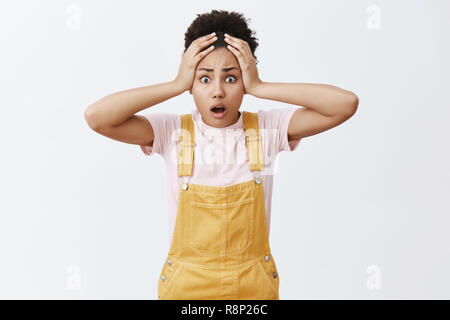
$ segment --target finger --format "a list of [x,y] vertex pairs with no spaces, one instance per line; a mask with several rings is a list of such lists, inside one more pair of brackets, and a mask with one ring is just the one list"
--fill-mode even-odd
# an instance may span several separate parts
[[228,36],[224,38],[225,42],[229,43],[243,51],[249,52],[250,51],[250,47],[248,43],[248,42],[238,38],[232,37],[228,35]]
[[237,57],[240,64],[245,64],[247,60],[246,58],[245,60],[245,55],[243,54],[241,50],[230,45],[227,45],[227,48]]
[[249,50],[240,43],[239,42],[228,39],[228,41],[226,38],[226,42],[231,45],[242,53],[248,53]]
[[202,42],[211,38],[212,38],[217,34],[214,32],[210,34],[208,34],[206,35],[198,38],[193,41],[193,43],[197,43]]
[[206,56],[208,54],[212,51],[213,51],[215,47],[213,46],[211,46],[206,49],[202,51],[196,56],[199,62],[204,56]]
[[227,45],[227,47],[232,53],[236,55],[237,56],[242,54],[237,49],[230,45]]
[[233,46],[233,47],[238,49],[243,52],[245,49],[242,43],[235,40],[227,39],[225,39],[225,41]]
[[235,43],[237,42],[238,43],[244,46],[249,44],[248,43],[248,42],[239,38],[231,36],[227,34],[226,33],[224,39],[227,39]]
[[[208,40],[214,41],[216,40],[212,40],[215,36],[215,32],[211,33],[213,34],[209,34],[198,38],[193,41],[192,42],[188,49],[190,51],[195,53],[193,54],[197,54],[199,50],[200,49],[201,49],[205,46],[201,44],[210,41]],[[217,36],[216,39],[217,41]]]
[[208,44],[216,41],[217,40],[217,36],[212,37],[214,38],[208,39],[202,42],[202,44]]
[[217,40],[217,38],[215,35],[213,38],[209,39],[207,39],[203,41],[197,45],[197,52],[203,50],[203,48],[207,46],[208,45],[209,45]]
[[[231,41],[225,41],[230,44],[232,44],[227,46],[236,56],[240,58],[242,63],[246,63],[250,61],[253,57],[253,55],[249,47],[248,46],[244,46],[238,43]],[[243,41],[243,42],[247,43],[244,41]]]
[[225,40],[229,40],[231,41],[240,43],[243,42],[247,42],[239,38],[233,37],[227,34],[226,33],[224,38]]

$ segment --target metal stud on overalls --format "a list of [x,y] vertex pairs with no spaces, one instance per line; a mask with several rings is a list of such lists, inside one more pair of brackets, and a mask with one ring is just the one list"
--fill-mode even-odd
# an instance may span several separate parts
[[182,121],[178,154],[178,174],[181,179],[177,216],[171,246],[159,278],[158,287],[158,299],[177,299],[210,300],[279,299],[279,277],[269,244],[263,184],[260,173],[263,169],[262,147],[257,114],[244,111],[242,115],[250,168],[254,175],[254,179],[241,183],[228,186],[213,186],[188,183],[192,173],[194,160],[194,125],[191,114],[180,115]]

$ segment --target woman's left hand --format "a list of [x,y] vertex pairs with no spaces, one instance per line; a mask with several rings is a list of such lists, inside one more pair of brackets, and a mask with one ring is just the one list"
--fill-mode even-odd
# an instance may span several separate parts
[[247,94],[253,94],[257,86],[263,82],[259,79],[258,71],[256,65],[256,60],[251,51],[249,46],[247,42],[241,39],[225,34],[225,42],[229,44],[227,47],[236,57],[240,65],[242,76],[243,77],[244,91]]

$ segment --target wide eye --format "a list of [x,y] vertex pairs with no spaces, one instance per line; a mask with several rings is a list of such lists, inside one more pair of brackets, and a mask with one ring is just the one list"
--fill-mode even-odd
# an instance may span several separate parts
[[237,81],[236,80],[234,76],[228,76],[227,79],[229,78],[233,78],[235,80],[233,82]]
[[[205,83],[209,82],[208,80],[207,82],[203,81],[204,78],[209,79],[208,76],[204,76],[200,77],[200,82]],[[236,79],[235,77],[230,75],[231,76],[229,76],[225,79],[231,78],[235,79],[234,80],[230,82],[228,81],[226,82],[233,83],[237,80]]]

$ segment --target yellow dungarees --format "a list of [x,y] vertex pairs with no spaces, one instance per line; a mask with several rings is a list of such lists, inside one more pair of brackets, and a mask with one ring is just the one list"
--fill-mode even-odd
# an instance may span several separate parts
[[189,183],[194,161],[194,125],[191,114],[181,114],[181,128],[178,155],[178,174],[185,182],[181,183],[176,221],[171,246],[158,281],[158,299],[229,300],[240,300],[279,299],[279,278],[275,262],[270,250],[262,179],[258,174],[263,168],[263,160],[257,113],[243,112],[243,122],[250,169],[255,176],[252,180],[228,186],[212,186]]

